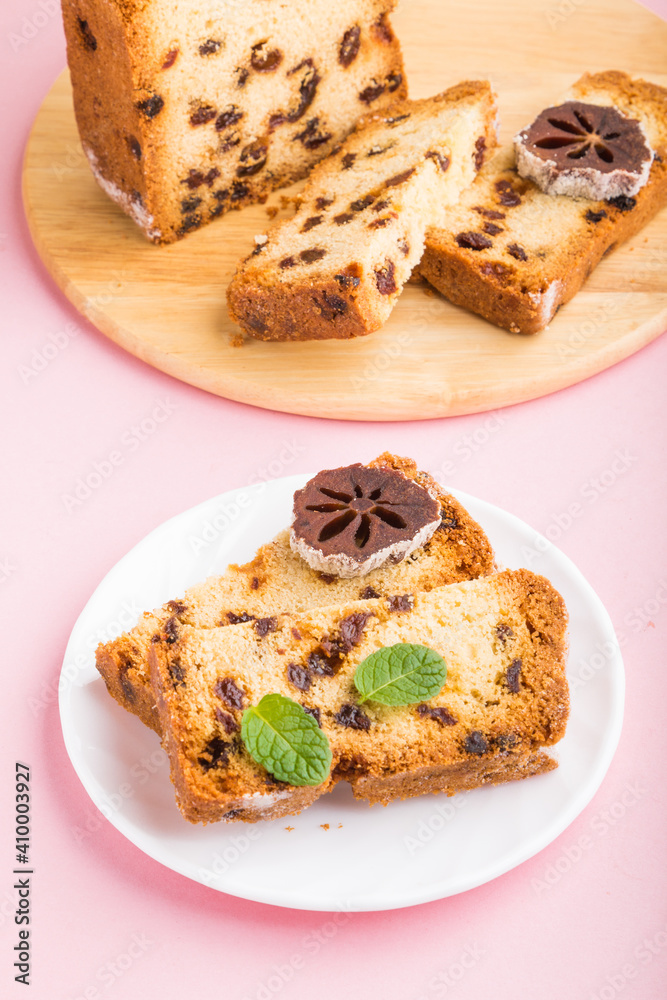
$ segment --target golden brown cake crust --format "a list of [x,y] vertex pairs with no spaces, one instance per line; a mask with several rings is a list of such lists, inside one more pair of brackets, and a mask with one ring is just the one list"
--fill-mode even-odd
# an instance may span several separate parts
[[181,622],[204,628],[232,623],[228,616],[250,615],[264,617],[286,609],[303,610],[311,606],[340,603],[359,598],[370,586],[380,595],[409,591],[414,592],[490,574],[494,567],[493,551],[483,531],[454,497],[449,494],[427,473],[419,471],[414,461],[385,452],[368,465],[393,467],[433,491],[441,504],[442,526],[428,544],[401,563],[383,567],[356,581],[325,577],[310,569],[290,548],[288,530],[283,531],[273,542],[261,547],[253,560],[243,566],[231,565],[224,574],[190,589],[182,599],[172,600],[156,611],[145,614],[134,629],[97,648],[96,665],[112,697],[127,710],[138,716],[145,724],[159,733],[159,722],[148,670],[148,654],[153,638]]
[[[417,271],[449,300],[512,332],[531,334],[545,328],[560,307],[576,294],[603,257],[635,234],[667,203],[667,89],[616,71],[595,74],[586,74],[572,87],[571,97],[594,103],[612,103],[626,114],[641,120],[657,155],[651,169],[649,180],[634,199],[614,199],[610,202],[547,195],[515,172],[513,150],[504,148],[485,166],[444,229],[432,229],[427,236],[426,251]],[[457,245],[457,236],[481,234],[488,244],[480,249]]]
[[169,243],[234,208],[266,199],[269,192],[301,177],[347,135],[360,115],[408,94],[400,47],[388,18],[397,0],[343,0],[332,7],[317,0],[296,0],[287,7],[276,0],[244,0],[243,4],[220,4],[213,0],[175,5],[163,0],[63,0],[63,14],[76,117],[84,150],[100,185],[154,242]]
[[[192,822],[223,819],[251,821],[296,813],[341,779],[350,782],[357,797],[383,802],[432,791],[454,792],[544,772],[556,765],[542,750],[563,738],[569,711],[569,692],[565,673],[567,613],[562,599],[547,580],[523,569],[411,595],[398,604],[394,598],[380,598],[276,616],[269,631],[248,623],[216,630],[180,626],[173,642],[160,641],[151,646],[151,674],[180,810]],[[285,694],[315,713],[332,746],[332,772],[321,786],[298,789],[276,781],[247,754],[239,735],[242,711],[272,691]],[[376,649],[399,642],[419,642],[439,652],[447,661],[448,678],[441,692],[422,706],[389,707],[370,702],[360,705],[352,679],[358,664]],[[320,673],[318,661],[324,651],[350,633],[333,674]],[[229,701],[226,685],[234,685],[235,703]]]

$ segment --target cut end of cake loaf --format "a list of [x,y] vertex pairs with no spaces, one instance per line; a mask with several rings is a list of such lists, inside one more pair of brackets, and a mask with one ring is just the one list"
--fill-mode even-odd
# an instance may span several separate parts
[[426,225],[444,219],[447,210],[471,183],[496,141],[496,98],[488,82],[464,82],[430,99],[398,102],[385,111],[364,117],[344,144],[312,172],[303,191],[296,216],[271,227],[233,277],[227,295],[230,314],[248,335],[264,340],[346,339],[369,334],[384,325],[403,287],[423,253]]
[[[174,643],[162,641],[151,645],[150,661],[163,735],[180,809],[190,822],[273,819],[299,812],[340,780],[350,781],[356,796],[380,803],[437,790],[447,794],[544,772],[556,764],[543,751],[563,737],[570,708],[565,670],[567,613],[562,598],[546,580],[524,569],[434,590],[425,594],[401,594],[273,617],[270,627],[244,623],[233,628],[198,629],[183,625]],[[276,780],[250,757],[239,736],[243,711],[273,691],[294,699],[312,714],[329,739],[333,760],[330,776],[318,787],[297,788]],[[449,672],[441,693],[424,703],[396,708],[360,700],[352,679],[359,663],[378,648],[403,642],[424,644],[444,657]]]
[[343,0],[333,5],[314,0],[294,0],[290,5],[262,0],[220,4],[217,0],[206,0],[196,5],[163,0],[134,4],[124,0],[62,0],[76,117],[82,144],[100,186],[155,243],[170,243],[234,208],[265,199],[272,190],[300,178],[350,132],[359,116],[408,94],[400,48],[388,18],[396,0]]
[[647,184],[634,196],[601,201],[544,194],[533,182],[517,175],[513,149],[503,148],[484,166],[474,184],[463,194],[458,205],[451,210],[445,225],[428,230],[425,251],[417,272],[454,304],[461,306],[514,333],[533,334],[547,326],[558,310],[576,294],[602,258],[636,233],[667,203],[667,90],[649,82],[632,79],[623,73],[613,71],[583,76],[563,99],[617,107],[622,113],[639,121],[655,154]]
[[96,665],[112,698],[159,734],[160,724],[148,668],[148,655],[153,638],[175,639],[182,625],[214,627],[263,618],[285,610],[303,611],[307,608],[402,592],[416,592],[489,574],[494,570],[494,554],[484,532],[456,499],[449,494],[427,473],[419,470],[411,459],[383,453],[368,466],[393,468],[427,488],[439,500],[441,508],[441,526],[426,545],[399,563],[386,564],[359,580],[344,580],[314,571],[291,550],[288,529],[281,532],[274,541],[261,547],[253,560],[242,566],[230,565],[224,573],[188,590],[182,599],[170,601],[157,611],[145,614],[134,629],[109,642],[100,645],[96,652]]

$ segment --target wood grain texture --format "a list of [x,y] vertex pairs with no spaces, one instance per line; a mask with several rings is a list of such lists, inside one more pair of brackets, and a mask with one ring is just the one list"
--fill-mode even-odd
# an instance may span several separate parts
[[[667,211],[663,211],[643,232],[600,264],[580,294],[560,312],[547,330],[530,338],[505,333],[417,285],[406,288],[389,322],[380,332],[352,342],[275,344],[246,340],[234,347],[240,332],[227,315],[224,292],[237,263],[269,225],[265,205],[231,213],[173,246],[153,247],[99,189],[82,154],[73,114],[68,72],[64,72],[45,99],[30,136],[24,166],[24,201],[32,236],[45,265],[69,299],[101,331],[137,357],[179,379],[228,398],[286,412],[341,419],[412,420],[481,411],[541,396],[582,380],[622,360],[662,333],[667,326]],[[394,22],[403,43],[412,97],[428,96],[463,78],[489,77],[500,94],[503,142],[561,94],[582,72],[620,69],[667,86],[667,24],[629,0],[581,0],[567,4],[554,0],[402,0]],[[285,192],[275,192],[268,204],[277,206]]]

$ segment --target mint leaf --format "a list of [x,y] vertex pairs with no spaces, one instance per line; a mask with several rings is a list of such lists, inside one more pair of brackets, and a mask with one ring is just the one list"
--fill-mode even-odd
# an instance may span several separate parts
[[433,650],[423,645],[399,643],[388,647],[383,647],[370,655],[358,665],[354,678],[354,684],[362,696],[361,701],[372,700],[386,705],[397,706],[412,704],[426,700],[438,694],[445,682],[447,671],[445,660]]
[[328,739],[315,720],[296,701],[277,693],[272,693],[264,696],[257,706],[248,708],[243,714],[241,732],[242,739],[251,757],[279,780],[298,786],[321,784],[329,775],[332,757]]

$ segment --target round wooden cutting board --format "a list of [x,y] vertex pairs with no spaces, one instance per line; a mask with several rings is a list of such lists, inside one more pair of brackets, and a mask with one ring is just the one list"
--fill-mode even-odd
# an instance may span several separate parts
[[[227,398],[282,411],[338,419],[410,420],[481,411],[541,396],[589,377],[637,351],[667,328],[667,211],[663,211],[644,231],[602,262],[581,293],[560,311],[548,330],[531,337],[508,334],[420,286],[407,286],[385,328],[355,341],[274,344],[243,340],[227,315],[224,291],[235,268],[269,224],[266,208],[280,203],[281,192],[274,193],[267,204],[232,213],[174,245],[161,248],[148,243],[131,221],[105,196],[92,177],[78,140],[68,74],[63,72],[44,101],[31,134],[24,164],[24,201],[33,238],[47,268],[73,304],[105,334],[137,357],[177,378]],[[403,44],[412,97],[428,96],[463,78],[489,77],[500,95],[503,142],[556,99],[586,70],[620,69],[667,86],[667,23],[627,0],[402,0],[393,22]]]

